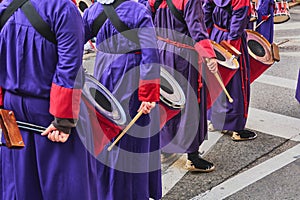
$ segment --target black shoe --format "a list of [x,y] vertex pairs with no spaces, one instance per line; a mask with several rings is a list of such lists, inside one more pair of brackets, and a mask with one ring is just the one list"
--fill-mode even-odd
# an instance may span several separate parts
[[238,131],[233,131],[232,136],[233,137],[231,137],[233,141],[239,141],[252,140],[256,138],[257,136],[257,134],[255,132],[247,130],[240,130]]
[[214,170],[215,170],[215,168],[214,164],[207,161],[201,158],[198,154],[197,152],[196,156],[194,153],[188,154],[188,159],[186,163],[185,168],[190,171],[205,172],[210,172]]

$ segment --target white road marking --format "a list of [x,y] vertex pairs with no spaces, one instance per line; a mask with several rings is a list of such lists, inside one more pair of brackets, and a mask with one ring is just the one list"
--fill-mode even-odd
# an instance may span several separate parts
[[255,82],[257,82],[271,85],[276,86],[282,87],[290,89],[296,89],[297,81],[295,80],[287,79],[279,77],[272,76],[268,75],[261,75],[260,77],[255,80]]
[[247,121],[246,127],[250,129],[254,130],[279,137],[290,139],[294,141],[300,141],[300,119],[295,118],[266,111],[258,109],[252,108],[250,106],[249,111],[249,117]]
[[[179,159],[164,172],[163,171],[162,180],[162,193],[163,197],[188,171],[184,169],[187,157],[184,153]],[[199,149],[200,152],[204,152],[203,156],[209,152],[209,151],[222,136],[222,135],[224,135],[219,132],[209,132],[208,135],[208,140],[205,140],[202,144]]]

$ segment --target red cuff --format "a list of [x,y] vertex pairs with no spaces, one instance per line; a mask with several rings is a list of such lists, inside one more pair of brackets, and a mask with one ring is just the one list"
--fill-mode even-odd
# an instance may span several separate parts
[[241,51],[241,43],[242,41],[240,37],[239,39],[233,40],[228,40],[228,43],[235,47],[238,51]]
[[52,83],[52,86],[50,94],[50,107],[49,112],[54,116],[58,118],[78,119],[78,116],[80,108],[81,93],[81,89],[77,89],[65,88]]
[[205,39],[203,40],[202,40],[196,43],[194,46],[198,54],[202,57],[210,58],[215,57],[216,57],[215,53],[212,46],[211,41],[209,39]]
[[262,16],[262,20],[264,21],[268,20],[269,16]]
[[160,79],[156,79],[152,80],[140,80],[139,85],[138,97],[140,101],[154,102],[158,102],[159,101],[160,93]]
[[4,102],[3,101],[3,92],[1,86],[0,89],[0,106],[3,106]]

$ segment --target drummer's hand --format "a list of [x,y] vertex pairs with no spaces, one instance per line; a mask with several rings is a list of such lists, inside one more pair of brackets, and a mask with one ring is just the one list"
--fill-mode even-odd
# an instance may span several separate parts
[[212,72],[210,73],[216,73],[218,72],[218,68],[217,59],[215,58],[208,58],[207,61],[207,65],[208,69]]
[[139,113],[142,109],[143,114],[149,114],[152,108],[154,108],[156,104],[155,102],[146,102],[144,100],[141,104],[139,109],[138,110]]
[[49,140],[53,141],[54,142],[62,142],[62,143],[66,142],[69,136],[69,134],[65,133],[61,131],[60,131],[51,124],[51,125],[40,135],[45,136],[47,135]]

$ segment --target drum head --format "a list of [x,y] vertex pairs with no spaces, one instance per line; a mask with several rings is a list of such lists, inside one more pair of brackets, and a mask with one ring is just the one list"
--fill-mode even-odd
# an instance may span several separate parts
[[247,34],[247,44],[249,53],[251,57],[260,62],[267,65],[270,65],[274,63],[274,61],[272,57],[271,49],[271,45],[266,38],[265,39],[262,35],[255,31],[251,30],[246,30]]
[[96,109],[99,112],[104,116],[114,122],[115,124],[120,125],[124,125],[126,121],[126,117],[125,112],[122,107],[120,103],[118,101],[111,93],[108,89],[107,89],[91,75],[87,74],[85,76],[85,83],[83,89],[83,94],[91,103]]
[[92,5],[92,2],[89,0],[76,0],[77,5],[79,9],[81,12],[82,14],[84,11],[84,10]]
[[281,2],[275,2],[274,17],[273,19],[274,23],[274,24],[278,24],[286,22],[290,19],[290,15],[288,2],[284,1],[279,1]]
[[290,16],[286,14],[275,14],[273,20],[274,18],[274,24],[278,24],[286,22],[290,19]]
[[214,41],[211,40],[211,44],[213,45],[214,50],[217,57],[217,62],[221,65],[230,69],[237,69],[239,68],[239,64],[237,60],[230,52],[220,45]]
[[167,72],[163,67],[161,67],[160,76],[160,99],[163,103],[172,108],[177,109],[182,109],[184,106],[186,101],[184,92],[178,83],[172,76],[172,75]]

